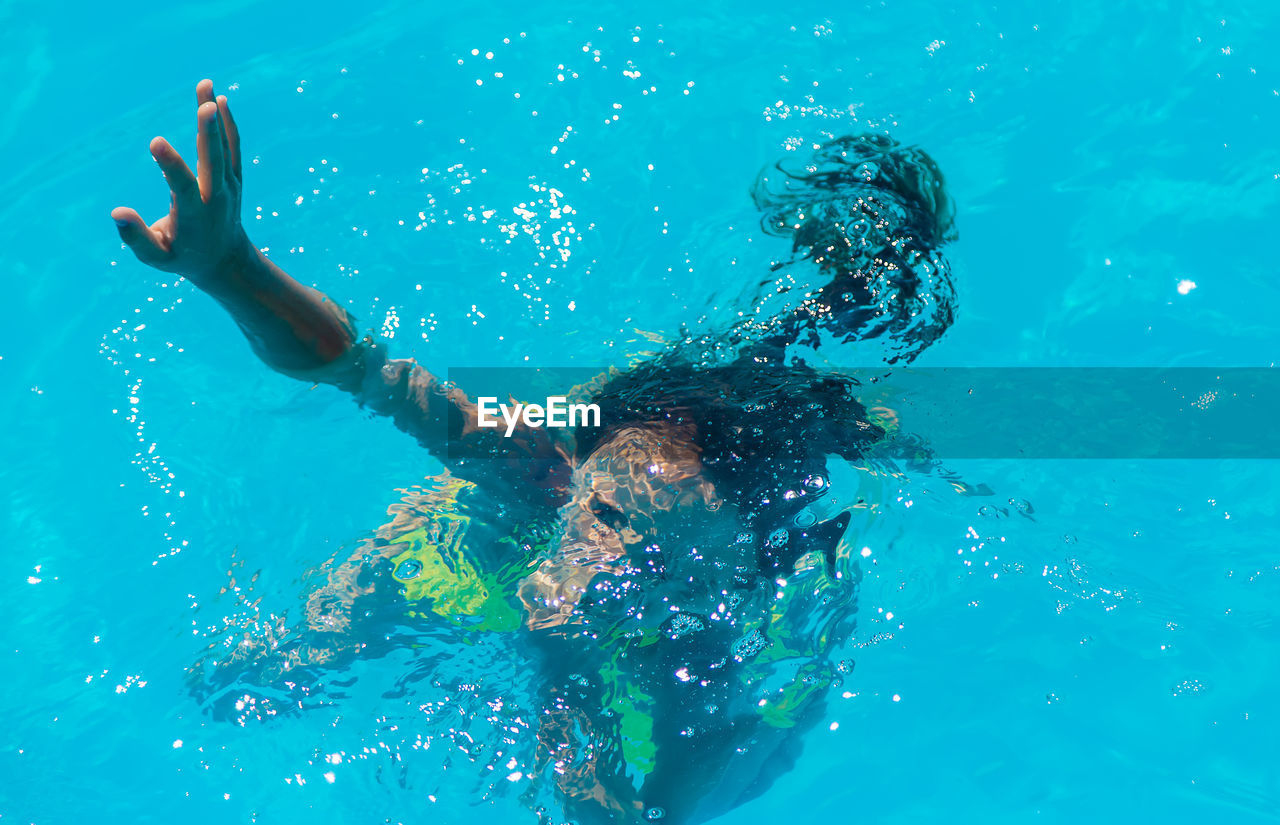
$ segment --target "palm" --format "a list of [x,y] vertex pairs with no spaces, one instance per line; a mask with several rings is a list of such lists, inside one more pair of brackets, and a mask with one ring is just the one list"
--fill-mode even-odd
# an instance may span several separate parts
[[197,118],[198,176],[193,174],[181,157],[165,139],[158,137],[151,142],[151,153],[163,172],[171,192],[169,213],[148,226],[134,209],[119,206],[112,212],[122,239],[142,262],[161,270],[185,275],[202,288],[214,286],[220,264],[230,256],[241,254],[247,243],[239,218],[241,175],[239,136],[225,97],[214,97],[212,81],[204,80],[197,86]]

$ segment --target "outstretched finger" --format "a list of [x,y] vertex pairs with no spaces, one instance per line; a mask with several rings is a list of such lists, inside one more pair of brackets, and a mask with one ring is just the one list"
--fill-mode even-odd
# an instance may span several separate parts
[[155,266],[165,259],[169,253],[161,244],[159,236],[151,230],[135,210],[124,207],[116,207],[111,214],[116,223],[121,239],[141,262]]
[[199,193],[196,178],[176,150],[163,137],[155,137],[150,145],[150,151],[162,171],[171,190],[176,204],[181,208],[199,199]]
[[226,115],[225,96],[215,96],[213,82],[207,78],[200,81],[196,88],[198,108],[211,101],[218,106],[218,134],[222,152],[225,179],[230,183],[232,170],[231,152],[225,119]]
[[197,114],[197,138],[198,160],[197,171],[201,196],[206,203],[221,192],[225,185],[225,162],[219,124],[217,104],[211,101],[200,104]]
[[217,133],[220,144],[223,161],[223,168],[224,182],[228,184],[232,182],[230,167],[230,154],[229,143],[224,121],[222,115],[222,107],[221,103],[214,100],[217,107]]
[[231,113],[228,100],[225,96],[219,96],[217,100],[224,133],[227,140],[227,167],[233,180],[238,182],[242,180],[242,173],[239,132],[234,119]]

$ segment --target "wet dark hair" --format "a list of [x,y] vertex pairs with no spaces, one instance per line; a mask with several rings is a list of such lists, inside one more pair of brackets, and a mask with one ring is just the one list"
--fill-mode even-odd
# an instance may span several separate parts
[[800,165],[785,159],[763,169],[751,188],[752,199],[763,214],[761,224],[765,231],[776,236],[791,236],[802,224],[811,223],[805,213],[824,202],[852,197],[881,202],[888,198],[902,211],[885,215],[925,244],[938,245],[954,239],[954,204],[945,190],[945,180],[935,161],[919,147],[903,146],[886,135],[864,134],[840,137],[819,145],[811,157]]
[[767,233],[792,239],[792,259],[777,268],[807,262],[818,266],[821,285],[776,315],[755,315],[725,333],[685,337],[657,356],[606,378],[586,394],[601,408],[602,427],[577,431],[578,455],[587,455],[623,427],[665,424],[692,425],[702,465],[715,484],[741,506],[748,525],[775,525],[802,510],[818,491],[804,488],[804,480],[822,474],[826,457],[834,453],[854,461],[885,434],[856,399],[859,383],[848,375],[820,371],[786,352],[789,345],[807,338],[815,350],[820,331],[844,340],[882,337],[889,340],[888,362],[909,361],[944,332],[953,320],[955,297],[948,266],[937,248],[954,236],[954,209],[935,162],[921,150],[903,146],[883,135],[858,135],[829,140],[800,165],[780,162],[762,171],[751,191]]
[[843,341],[885,338],[887,362],[910,361],[945,332],[954,320],[956,299],[949,265],[940,252],[941,246],[955,238],[954,207],[937,164],[920,148],[904,146],[884,135],[867,134],[837,138],[820,145],[808,159],[780,161],[762,170],[750,192],[762,214],[761,225],[767,234],[792,239],[792,257],[777,268],[812,262],[828,280],[791,317],[778,319],[774,336],[800,340],[808,337],[816,344],[817,332],[826,332]]
[[577,430],[577,452],[585,456],[623,427],[658,424],[691,425],[702,465],[713,484],[741,507],[746,523],[763,529],[793,515],[825,490],[825,458],[833,453],[854,459],[885,434],[882,428],[870,421],[865,408],[854,398],[858,385],[851,377],[820,372],[804,365],[742,361],[712,367],[685,359],[678,349],[612,377],[591,399],[600,406],[602,427]]

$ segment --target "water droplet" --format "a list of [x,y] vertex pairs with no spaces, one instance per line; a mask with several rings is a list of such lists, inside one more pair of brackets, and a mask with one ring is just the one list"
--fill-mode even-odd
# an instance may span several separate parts
[[1198,679],[1187,679],[1173,686],[1172,691],[1173,695],[1177,696],[1181,695],[1199,693],[1207,690],[1207,686]]
[[702,620],[690,614],[684,613],[678,613],[672,619],[667,627],[668,636],[672,639],[677,639],[689,633],[704,630],[706,626]]
[[818,491],[826,488],[828,481],[822,474],[811,474],[804,479],[803,486],[807,489],[813,491]]
[[786,546],[789,540],[789,532],[784,528],[778,528],[771,533],[768,538],[766,544],[772,548],[780,548]]
[[419,576],[423,568],[422,563],[415,559],[406,559],[398,564],[393,572],[393,577],[399,580],[410,580]]
[[758,653],[769,645],[768,639],[756,628],[736,642],[733,647],[733,656],[740,661],[751,657]]
[[794,522],[797,526],[802,528],[810,526],[817,522],[817,516],[809,509],[805,508],[796,514],[794,518]]

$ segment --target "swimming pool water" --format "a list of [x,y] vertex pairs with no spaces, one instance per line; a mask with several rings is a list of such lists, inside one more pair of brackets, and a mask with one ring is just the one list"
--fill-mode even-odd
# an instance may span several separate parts
[[[145,147],[155,133],[192,152],[192,85],[209,75],[234,104],[247,152],[245,217],[252,239],[301,280],[319,284],[429,367],[616,364],[681,331],[724,323],[784,249],[762,232],[746,189],[760,167],[830,136],[872,129],[927,148],[947,175],[961,238],[947,249],[959,287],[959,322],[917,362],[929,366],[1275,366],[1279,297],[1271,239],[1280,196],[1280,58],[1269,44],[1280,14],[1270,3],[834,4],[500,4],[465,9],[404,2],[364,6],[234,2],[142,10],[85,3],[57,9],[23,0],[0,9],[0,74],[9,78],[0,121],[0,219],[9,303],[0,348],[6,438],[0,440],[0,605],[0,822],[535,822],[505,771],[484,774],[485,753],[467,753],[450,727],[484,741],[488,701],[521,681],[499,649],[409,650],[351,666],[322,708],[268,721],[213,719],[185,687],[186,669],[236,616],[297,614],[308,573],[382,522],[390,501],[439,465],[384,421],[370,420],[335,393],[295,384],[261,367],[223,312],[189,286],[145,269],[120,247],[107,212],[120,203],[158,217],[166,193]],[[959,496],[939,477],[899,478],[869,531],[852,670],[799,763],[764,796],[717,821],[1037,821],[1273,822],[1280,807],[1275,603],[1280,593],[1278,470],[1272,461],[961,460],[949,468],[995,491],[990,500]]]

